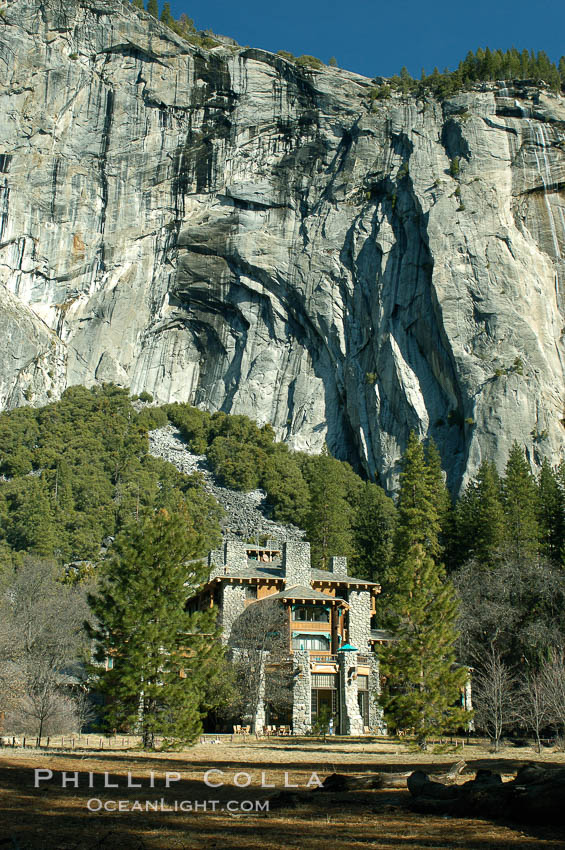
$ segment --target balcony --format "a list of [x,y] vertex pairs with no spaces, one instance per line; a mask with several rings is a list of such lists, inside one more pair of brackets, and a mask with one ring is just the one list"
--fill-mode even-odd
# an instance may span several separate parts
[[338,660],[338,656],[329,652],[313,651],[310,655],[310,661],[323,662],[337,664]]

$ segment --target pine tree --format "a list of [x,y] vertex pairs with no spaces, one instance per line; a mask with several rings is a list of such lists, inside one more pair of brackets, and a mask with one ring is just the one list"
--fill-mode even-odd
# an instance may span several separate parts
[[377,484],[366,483],[361,491],[352,524],[353,540],[357,556],[354,562],[352,573],[361,578],[378,582],[387,571],[391,562],[396,521],[396,510],[393,502]]
[[540,546],[542,554],[554,562],[560,562],[565,540],[565,503],[564,494],[559,481],[559,474],[553,471],[546,458],[544,458],[538,479],[539,509],[538,520],[540,532]]
[[221,695],[222,650],[218,641],[212,611],[186,614],[187,583],[193,587],[203,580],[203,568],[193,563],[184,566],[198,551],[198,536],[187,513],[172,515],[163,510],[155,516],[123,533],[116,541],[114,556],[101,566],[102,582],[99,596],[89,596],[89,603],[99,622],[98,628],[90,633],[96,640],[98,661],[113,660],[112,669],[98,671],[98,686],[106,697],[105,717],[108,728],[139,728],[145,748],[154,746],[156,734],[164,736],[166,745],[192,742],[201,730],[201,716]]
[[158,3],[157,0],[148,0],[147,7],[147,12],[154,17],[158,19],[159,13]]
[[451,501],[441,463],[441,457],[436,444],[430,437],[425,446],[425,458],[428,471],[428,477],[433,499],[438,513],[440,551],[443,551],[443,538],[449,522],[452,508]]
[[455,665],[456,622],[458,606],[451,584],[445,580],[443,569],[435,563],[422,544],[414,544],[407,552],[399,570],[394,603],[397,622],[394,640],[381,650],[381,671],[386,680],[380,700],[388,723],[392,729],[414,728],[417,740],[424,749],[429,736],[454,729],[468,721],[468,717],[458,704],[468,674],[466,669]]
[[170,2],[165,2],[161,13],[160,20],[164,24],[169,26],[174,19],[171,13]]
[[483,565],[493,566],[500,555],[506,539],[506,520],[503,507],[501,483],[495,465],[488,461],[484,461],[479,469],[477,478],[468,484],[457,504],[454,513],[454,540],[452,552],[453,566],[458,566],[473,558]]
[[326,570],[329,566],[329,558],[334,555],[351,556],[353,549],[351,526],[354,511],[346,497],[348,471],[353,475],[352,470],[339,461],[331,457],[326,447],[321,456],[312,459],[304,473],[309,485],[310,497],[310,507],[304,526],[312,547],[312,564],[318,568]]
[[17,550],[29,552],[39,556],[51,556],[58,547],[58,541],[55,531],[49,494],[44,475],[35,477],[19,479],[10,482],[6,490],[7,501],[10,506],[10,513],[7,518],[6,529],[8,542]]
[[412,431],[402,461],[402,471],[400,475],[400,492],[398,504],[398,522],[395,543],[395,557],[401,560],[414,545],[420,544],[431,557],[439,556],[441,550],[439,541],[440,527],[440,514],[443,509],[443,498],[437,477],[437,470],[430,471],[426,460],[423,446]]
[[440,517],[445,515],[449,504],[437,451],[432,443],[426,451],[412,432],[402,460],[397,528],[395,538],[393,565],[385,577],[388,600],[384,621],[394,632],[395,640],[382,650],[382,668],[387,681],[381,700],[389,723],[395,728],[414,727],[420,744],[424,746],[428,736],[463,723],[464,714],[456,705],[467,675],[466,669],[455,667],[456,622],[458,607],[454,592],[439,561],[441,550],[439,536],[441,528]]
[[137,8],[142,9],[144,9],[144,5],[143,0],[132,0],[132,5]]
[[538,554],[539,544],[539,533],[538,518],[539,512],[538,489],[523,450],[515,441],[510,451],[503,483],[503,500],[507,526],[508,544],[510,548],[517,557],[535,558]]

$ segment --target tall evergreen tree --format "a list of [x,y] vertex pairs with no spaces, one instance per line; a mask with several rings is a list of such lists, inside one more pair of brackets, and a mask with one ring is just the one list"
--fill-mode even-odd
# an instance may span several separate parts
[[193,587],[204,579],[204,567],[188,561],[198,554],[198,536],[187,513],[172,515],[163,510],[154,517],[120,535],[116,542],[114,556],[101,566],[102,582],[99,595],[89,597],[89,603],[100,624],[91,634],[96,640],[98,661],[112,659],[111,669],[98,671],[98,686],[106,696],[105,717],[109,728],[139,728],[145,747],[153,747],[157,735],[164,736],[167,744],[191,743],[200,732],[202,714],[220,698],[223,654],[218,640],[212,611],[187,614],[185,608],[189,585]]
[[437,476],[437,469],[431,472],[427,463],[423,446],[412,431],[402,461],[402,471],[400,475],[400,491],[398,503],[398,522],[395,541],[395,557],[401,560],[414,545],[420,544],[431,557],[437,557],[441,551],[439,536],[441,528],[440,521],[440,514],[443,509],[443,503]]
[[503,501],[507,526],[508,546],[517,557],[536,558],[539,548],[539,527],[538,522],[539,510],[538,489],[522,448],[515,441],[510,450],[503,483]]
[[153,16],[153,17],[158,18],[159,16],[159,11],[158,4],[157,0],[148,0],[147,7],[147,12]]
[[422,544],[414,544],[406,554],[399,570],[394,603],[396,618],[395,639],[381,650],[381,671],[386,680],[380,699],[388,723],[392,729],[414,728],[418,742],[423,748],[430,736],[462,726],[469,719],[458,705],[468,674],[466,668],[455,666],[456,621],[458,612],[458,604],[451,584],[445,580],[442,568],[435,563]]
[[329,566],[329,558],[334,555],[352,556],[353,548],[351,525],[354,513],[350,503],[346,498],[347,474],[346,465],[331,457],[326,448],[320,457],[311,459],[304,472],[308,482],[310,494],[310,508],[306,517],[305,528],[312,547],[312,563],[318,568],[326,570]]
[[450,523],[452,508],[451,499],[446,484],[446,477],[443,472],[440,453],[434,440],[430,437],[425,446],[425,457],[428,470],[428,476],[431,490],[438,514],[440,551],[444,551],[445,537],[447,528]]
[[360,493],[352,524],[353,539],[356,555],[353,565],[353,571],[356,576],[372,581],[379,582],[390,566],[392,556],[396,516],[396,510],[393,502],[377,484],[365,483]]
[[394,632],[395,639],[381,651],[382,669],[387,681],[380,698],[388,721],[393,728],[413,727],[422,746],[430,735],[464,723],[464,713],[455,706],[467,675],[466,669],[455,667],[456,622],[458,605],[451,583],[446,579],[444,567],[439,561],[441,550],[439,539],[441,513],[445,514],[447,504],[438,456],[431,447],[431,463],[427,462],[423,446],[412,432],[403,458],[394,553],[394,565],[387,574],[386,588],[389,598],[385,616],[387,624]]
[[160,21],[169,26],[173,21],[173,17],[171,13],[170,2],[165,2],[163,6],[162,13],[161,11]]
[[540,546],[542,554],[554,562],[561,562],[565,540],[565,506],[564,493],[560,485],[558,474],[552,470],[548,461],[544,457],[538,479],[539,509],[538,520],[540,532]]
[[454,539],[452,547],[452,566],[459,566],[472,558],[482,564],[491,566],[495,563],[503,548],[506,537],[506,520],[503,507],[501,482],[494,464],[485,460],[480,467],[476,479],[468,484],[454,510]]

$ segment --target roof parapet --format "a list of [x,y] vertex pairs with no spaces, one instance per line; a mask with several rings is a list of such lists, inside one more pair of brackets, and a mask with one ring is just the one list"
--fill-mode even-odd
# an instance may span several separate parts
[[342,576],[348,576],[347,558],[343,556],[332,556],[329,560],[329,572]]

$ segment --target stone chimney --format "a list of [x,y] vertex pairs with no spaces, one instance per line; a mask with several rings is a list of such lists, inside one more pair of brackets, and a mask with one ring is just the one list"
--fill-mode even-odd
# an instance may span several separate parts
[[224,552],[222,548],[217,550],[210,550],[208,557],[208,565],[211,569],[215,568],[219,568],[224,566]]
[[343,556],[331,556],[329,564],[329,571],[338,575],[344,576],[348,576],[347,565],[347,558]]
[[229,540],[224,542],[223,548],[218,550],[212,550],[208,556],[208,564],[210,568],[210,579],[224,575],[236,574],[244,570],[247,566],[247,545],[238,541]]
[[311,586],[310,543],[299,541],[288,541],[283,543],[282,566],[282,570],[285,577],[285,588],[289,588],[297,585]]
[[227,568],[228,573],[243,571],[247,566],[247,544],[233,540],[226,540],[224,546],[224,563]]

